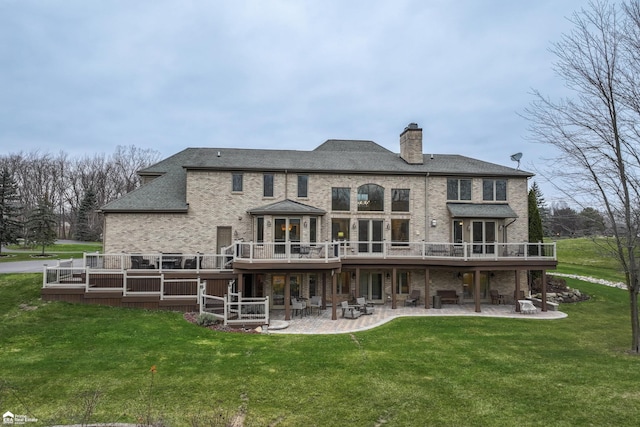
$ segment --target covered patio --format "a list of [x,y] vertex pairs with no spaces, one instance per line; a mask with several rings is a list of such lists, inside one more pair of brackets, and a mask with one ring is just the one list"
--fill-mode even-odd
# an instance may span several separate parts
[[337,321],[332,320],[332,312],[331,307],[321,311],[320,314],[310,313],[303,316],[297,316],[285,321],[285,310],[271,310],[271,326],[267,329],[270,333],[293,334],[328,334],[349,333],[367,330],[384,324],[398,317],[408,317],[461,316],[510,318],[526,320],[549,320],[565,318],[566,314],[560,311],[542,311],[539,306],[534,314],[525,314],[516,311],[514,304],[483,304],[481,312],[477,312],[474,304],[444,304],[441,309],[426,309],[422,307],[406,306],[393,309],[390,304],[376,305],[373,314],[363,315],[356,319],[352,319],[339,317]]

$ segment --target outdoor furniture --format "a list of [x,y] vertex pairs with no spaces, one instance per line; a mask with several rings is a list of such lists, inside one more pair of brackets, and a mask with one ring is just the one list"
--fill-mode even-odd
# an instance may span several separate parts
[[420,291],[416,289],[414,289],[409,296],[405,301],[405,306],[408,305],[412,305],[417,306],[417,304],[420,298]]
[[304,314],[306,309],[306,302],[302,301],[298,301],[296,298],[292,298],[291,304],[291,308],[295,316],[295,312],[297,311],[301,318]]
[[[185,259],[184,264],[184,269],[197,269],[197,257],[195,257],[191,258]],[[201,262],[202,264],[202,259]],[[200,268],[202,267],[201,265]]]
[[163,269],[182,269],[182,254],[172,254],[168,253],[166,254],[162,254],[162,265],[161,263]]
[[322,308],[322,297],[320,296],[312,296],[309,303],[309,306],[312,312],[313,312],[314,307],[316,309],[318,313],[317,314],[319,315]]
[[521,314],[534,314],[538,311],[537,310],[532,301],[528,300],[518,300],[518,303],[520,307],[520,310]]
[[498,293],[498,291],[494,289],[491,289],[490,291],[491,303],[494,304],[505,304],[505,299],[504,295]]
[[372,303],[367,303],[365,298],[364,297],[360,297],[356,299],[357,303],[358,306],[361,313],[369,315],[374,313],[374,307]]
[[442,304],[446,303],[459,304],[460,300],[458,295],[455,290],[437,290],[437,294],[440,298],[440,300]]
[[154,268],[154,266],[150,264],[149,260],[144,258],[140,255],[132,255],[131,258],[131,268],[134,269],[147,269]]
[[309,257],[311,250],[310,246],[300,246],[299,249],[299,258],[304,258],[302,257],[308,258],[310,258]]
[[347,301],[342,301],[341,303],[342,313],[342,317],[344,318],[348,318],[355,319],[361,316],[362,314],[359,309],[358,306],[353,306],[349,305]]

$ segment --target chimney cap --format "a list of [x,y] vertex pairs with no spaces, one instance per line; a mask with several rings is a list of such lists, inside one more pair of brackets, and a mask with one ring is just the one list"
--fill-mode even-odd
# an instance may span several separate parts
[[405,129],[406,130],[413,129],[411,130],[418,129],[419,129],[418,124],[414,122],[410,123],[409,124]]

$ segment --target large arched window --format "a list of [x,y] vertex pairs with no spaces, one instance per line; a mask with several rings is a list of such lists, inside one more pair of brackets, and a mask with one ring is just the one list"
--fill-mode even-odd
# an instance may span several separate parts
[[357,201],[358,211],[384,211],[384,188],[376,184],[364,184],[358,188]]

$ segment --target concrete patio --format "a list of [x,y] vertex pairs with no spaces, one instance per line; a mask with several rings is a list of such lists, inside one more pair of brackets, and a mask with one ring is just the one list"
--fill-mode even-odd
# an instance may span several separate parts
[[318,315],[315,311],[311,314],[307,314],[301,317],[297,315],[288,321],[284,321],[284,310],[271,310],[271,318],[270,333],[291,334],[330,334],[347,333],[367,330],[383,324],[395,318],[413,316],[464,316],[512,318],[526,320],[549,320],[566,318],[566,314],[560,311],[552,311],[542,312],[538,307],[535,314],[523,314],[515,311],[515,306],[511,304],[489,305],[481,305],[481,313],[476,313],[473,304],[461,305],[446,304],[440,309],[426,309],[422,307],[400,307],[393,309],[388,305],[376,305],[374,314],[368,315],[362,315],[356,319],[341,318],[341,308],[337,309],[338,320],[331,320],[331,306],[324,310]]

